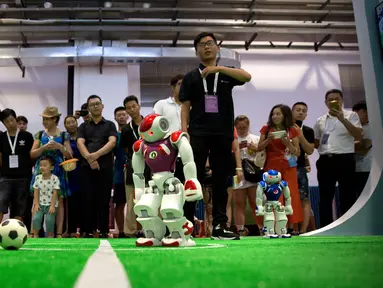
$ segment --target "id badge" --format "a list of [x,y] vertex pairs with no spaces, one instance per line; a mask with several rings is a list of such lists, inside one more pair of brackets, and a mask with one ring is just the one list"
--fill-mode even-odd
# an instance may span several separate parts
[[9,158],[9,168],[13,169],[18,168],[19,168],[19,166],[18,155],[10,155]]
[[290,152],[286,152],[285,154],[285,158],[288,162],[289,167],[296,167],[297,165],[297,160],[296,156],[291,154]]
[[215,95],[205,95],[205,112],[208,113],[218,113],[218,97]]
[[328,145],[328,142],[330,134],[329,133],[325,133],[322,138],[321,144],[324,145]]

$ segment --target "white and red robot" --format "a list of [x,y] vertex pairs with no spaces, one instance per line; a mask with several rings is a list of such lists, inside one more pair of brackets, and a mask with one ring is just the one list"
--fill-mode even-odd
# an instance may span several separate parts
[[[197,174],[192,149],[189,143],[187,133],[180,131],[169,134],[169,123],[166,117],[155,114],[150,114],[143,119],[139,127],[140,140],[136,141],[133,146],[134,152],[132,160],[133,178],[135,189],[135,201],[134,212],[138,216],[137,220],[143,227],[145,238],[138,238],[135,246],[165,246],[169,247],[188,246],[195,246],[195,242],[191,238],[194,225],[184,217],[183,208],[185,201],[196,201],[203,198],[201,185],[197,179]],[[185,179],[184,185],[174,176],[176,160],[178,155],[181,157]],[[149,166],[153,175],[149,182],[149,187],[145,187],[145,179],[144,175],[145,163]],[[167,226],[171,235],[165,238],[166,226]],[[162,218],[159,217],[159,209]]]
[[[257,208],[256,215],[260,216],[264,216],[264,238],[291,238],[291,234],[287,234],[286,226],[288,219],[286,215],[293,215],[293,210],[291,204],[290,190],[286,181],[281,180],[281,173],[272,169],[264,173],[263,174],[263,181],[258,182],[256,201]],[[285,200],[285,207],[278,200],[283,192]],[[263,195],[265,195],[267,200],[263,206]]]

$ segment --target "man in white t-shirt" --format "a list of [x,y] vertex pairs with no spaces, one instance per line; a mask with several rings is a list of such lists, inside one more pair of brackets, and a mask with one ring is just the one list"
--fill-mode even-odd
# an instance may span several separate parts
[[[169,120],[170,128],[170,133],[181,130],[181,103],[178,98],[180,89],[184,75],[176,75],[171,79],[170,83],[173,93],[169,98],[157,101],[153,108],[154,113],[165,116]],[[196,202],[185,202],[184,207],[184,214],[187,219],[193,223],[194,223],[194,219],[196,204]],[[179,179],[183,184],[185,180],[183,170],[183,165],[182,160],[178,156],[176,164],[175,177]]]
[[355,161],[354,157],[355,151],[354,142],[362,139],[363,131],[358,114],[354,112],[343,110],[343,94],[339,89],[328,90],[325,96],[325,103],[329,110],[328,113],[318,118],[314,127],[315,145],[319,152],[320,156],[316,164],[317,170],[318,181],[320,192],[320,226],[325,227],[333,221],[332,212],[332,204],[335,192],[336,184],[338,181],[340,204],[340,213],[342,215],[348,211],[356,201],[356,193],[354,180],[355,170]]
[[355,142],[355,159],[356,163],[355,184],[357,186],[356,197],[358,198],[362,192],[365,186],[369,176],[371,168],[372,160],[372,137],[369,122],[367,107],[366,103],[367,102],[363,101],[358,103],[353,106],[353,111],[357,113],[360,119],[363,129],[363,138],[359,141]]

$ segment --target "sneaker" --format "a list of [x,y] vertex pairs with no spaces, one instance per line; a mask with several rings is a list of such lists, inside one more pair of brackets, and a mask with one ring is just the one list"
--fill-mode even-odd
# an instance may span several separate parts
[[[240,236],[232,231],[226,230],[226,226],[225,228],[224,225],[218,224],[213,230],[212,234],[211,239],[216,240],[240,240]],[[224,228],[221,228],[222,227]]]

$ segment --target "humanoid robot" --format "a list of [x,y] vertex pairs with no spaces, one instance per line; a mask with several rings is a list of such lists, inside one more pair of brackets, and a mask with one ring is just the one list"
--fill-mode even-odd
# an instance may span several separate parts
[[[256,201],[257,208],[256,215],[260,216],[264,216],[264,238],[291,238],[291,234],[287,234],[286,226],[288,219],[286,215],[293,215],[293,210],[291,204],[290,190],[286,181],[281,180],[281,173],[274,170],[270,170],[263,173],[263,181],[258,182]],[[278,200],[283,192],[285,200],[285,207]],[[265,194],[267,200],[263,206],[263,195]]]
[[[132,160],[133,178],[135,189],[134,212],[138,216],[137,220],[143,227],[145,237],[137,239],[136,246],[166,246],[170,247],[187,246],[195,246],[195,242],[190,239],[194,228],[193,224],[184,217],[183,208],[185,201],[196,201],[203,198],[201,185],[197,179],[197,173],[192,150],[186,133],[179,131],[169,134],[169,123],[166,117],[155,114],[150,114],[143,119],[139,127],[140,140],[136,141],[133,146],[134,152]],[[184,185],[174,175],[176,160],[178,155],[181,157],[185,179]],[[149,166],[153,175],[146,188],[144,175],[145,163]],[[170,236],[165,238],[166,226],[169,228]],[[162,218],[159,217],[159,207]]]

